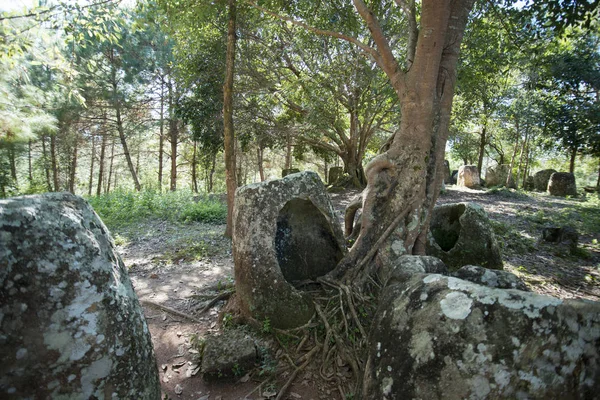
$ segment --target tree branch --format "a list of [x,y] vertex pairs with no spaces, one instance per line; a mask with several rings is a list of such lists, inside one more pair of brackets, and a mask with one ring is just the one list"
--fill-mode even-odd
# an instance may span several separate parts
[[244,1],[253,7],[275,18],[289,22],[294,25],[299,26],[309,31],[319,35],[332,37],[347,41],[354,44],[373,57],[377,62],[379,64],[383,62],[381,55],[377,51],[377,50],[367,45],[356,38],[334,31],[323,30],[309,25],[301,21],[296,20],[290,17],[278,14],[260,6],[251,0],[242,0]]
[[403,91],[404,82],[403,81],[405,74],[400,68],[393,54],[388,41],[384,34],[382,29],[377,19],[373,13],[362,0],[353,0],[354,5],[360,15],[366,23],[377,48],[380,58],[376,60],[378,64],[384,71],[390,80],[395,90],[399,93]]
[[404,11],[407,17],[409,26],[409,33],[407,46],[406,67],[408,70],[411,67],[415,57],[416,47],[419,31],[416,19],[416,9],[414,0],[395,0],[396,4]]

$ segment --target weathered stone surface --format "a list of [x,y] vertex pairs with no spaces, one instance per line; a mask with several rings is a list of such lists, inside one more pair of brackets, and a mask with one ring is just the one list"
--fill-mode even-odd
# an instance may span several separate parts
[[236,290],[242,313],[259,320],[269,319],[273,327],[286,328],[301,325],[309,320],[314,312],[311,300],[306,294],[294,288],[292,283],[321,276],[332,270],[343,256],[345,249],[343,236],[327,193],[318,175],[312,172],[303,172],[278,180],[267,181],[237,189],[234,212],[233,251],[235,266]]
[[492,230],[485,210],[480,206],[474,203],[455,203],[441,205],[434,208],[432,215],[427,246],[427,254],[441,259],[448,267],[452,271],[466,265],[479,265],[491,269],[502,269],[503,265],[500,250]]
[[452,178],[449,161],[448,160],[444,160],[443,171],[443,182],[447,184],[452,184]]
[[383,291],[369,340],[370,346],[363,387],[363,399],[382,400],[407,399],[596,399],[600,390],[600,303],[557,299],[519,290],[490,288],[456,278],[433,274],[395,276]]
[[493,288],[506,289],[516,289],[524,291],[530,291],[528,287],[515,275],[507,271],[497,270],[492,270],[478,266],[471,265],[467,265],[452,273],[452,276],[468,281]]
[[45,195],[14,198],[0,201],[0,352],[2,359],[0,366],[0,399],[86,399],[135,398],[160,399],[160,387],[150,335],[126,268],[115,250],[107,229],[84,199],[69,194],[55,193]]
[[385,284],[392,276],[400,274],[407,274],[411,275],[421,273],[434,273],[446,275],[448,274],[448,269],[444,263],[438,258],[431,256],[422,256],[404,255],[393,261],[380,266],[380,279]]
[[299,169],[295,168],[291,168],[287,169],[282,169],[282,178],[292,174],[299,173],[300,171]]
[[458,174],[458,170],[452,170],[451,175],[450,183],[452,184],[456,184],[457,182]]
[[508,187],[510,188],[514,188],[516,187],[514,179],[512,174],[510,171],[510,165],[502,164],[487,168],[485,177],[486,185],[487,187],[500,186],[506,186],[507,179],[510,172],[510,179]]
[[201,369],[203,374],[204,379],[209,380],[230,379],[235,377],[239,377],[254,367],[254,365],[257,360],[257,353],[254,341],[250,336],[243,332],[238,330],[225,330],[220,336],[210,336],[206,338],[202,359]]
[[481,183],[480,181],[479,172],[476,166],[468,166],[464,165],[459,168],[457,176],[457,186],[465,187],[470,188],[475,188],[479,187]]
[[550,178],[553,173],[558,172],[553,169],[548,169],[539,171],[533,175],[534,187],[535,191],[547,191],[548,183]]
[[569,247],[571,253],[575,253],[577,249],[579,237],[579,234],[575,228],[569,226],[559,227],[551,226],[553,227],[546,227],[542,229],[542,235],[541,239],[547,242],[555,243],[559,244],[563,243],[567,243]]
[[577,189],[576,182],[574,174],[565,172],[555,172],[550,176],[549,181],[547,186],[547,190],[550,195],[563,197],[568,196],[577,196]]
[[326,182],[330,185],[334,185],[343,177],[344,173],[343,167],[331,167],[328,172],[328,182]]

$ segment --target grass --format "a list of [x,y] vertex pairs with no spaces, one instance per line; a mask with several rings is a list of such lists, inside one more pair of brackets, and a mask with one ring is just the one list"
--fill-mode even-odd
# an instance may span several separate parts
[[118,190],[105,195],[89,197],[88,200],[94,209],[108,226],[121,226],[148,219],[159,219],[174,222],[201,222],[213,224],[222,224],[226,222],[227,209],[225,205],[204,195],[196,196],[188,191],[180,191],[163,193],[153,190],[144,190],[139,192]]
[[[517,211],[517,216],[539,227],[546,226],[570,226],[576,229],[580,235],[585,235],[594,236],[600,234],[600,201],[596,196],[581,200],[571,199],[564,202],[562,207],[552,207],[551,211],[545,210],[531,210],[525,209]],[[547,204],[539,203],[544,206]]]

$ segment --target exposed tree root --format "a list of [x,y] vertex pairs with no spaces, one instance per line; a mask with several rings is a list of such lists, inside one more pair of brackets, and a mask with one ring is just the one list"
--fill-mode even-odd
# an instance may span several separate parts
[[287,381],[284,385],[279,391],[277,396],[275,400],[281,400],[293,382],[296,378],[299,372],[303,370],[309,365],[312,360],[312,358],[321,348],[320,344],[316,345],[306,356],[306,360],[303,364],[298,367],[296,367]]
[[172,308],[147,300],[140,300],[140,303],[151,306],[155,307],[161,310],[169,313],[186,319],[199,324],[203,322],[199,320],[194,317],[178,311]]
[[220,293],[216,296],[205,306],[197,313],[202,314],[207,311],[211,308],[219,301],[226,300],[230,298],[233,293],[235,293],[235,290],[231,290]]

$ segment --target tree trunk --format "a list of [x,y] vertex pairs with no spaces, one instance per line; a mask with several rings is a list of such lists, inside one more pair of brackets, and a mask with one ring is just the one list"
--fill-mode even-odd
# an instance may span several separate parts
[[159,137],[158,166],[158,181],[159,191],[163,192],[162,191],[163,164],[163,160],[164,132],[164,84],[165,83],[161,82],[161,93],[160,114]]
[[171,156],[170,179],[170,190],[174,192],[177,188],[177,162],[178,140],[178,130],[177,121],[172,118],[169,122],[169,138],[171,150]]
[[32,141],[31,138],[28,142],[28,178],[30,185],[33,181],[32,160]]
[[15,145],[11,143],[9,143],[8,148],[8,155],[9,159],[10,169],[11,178],[15,185],[17,184],[17,173],[16,162]]
[[366,167],[367,186],[364,192],[362,224],[359,237],[347,255],[329,276],[333,278],[343,277],[348,284],[360,284],[379,262],[370,262],[374,256],[381,262],[386,262],[402,254],[418,254],[424,251],[424,238],[428,229],[430,216],[441,186],[441,173],[447,136],[456,76],[456,68],[461,41],[473,0],[422,1],[421,28],[416,45],[414,61],[409,71],[405,73],[401,70],[377,21],[372,13],[361,0],[353,0],[356,8],[367,24],[377,48],[376,60],[390,80],[400,101],[401,113],[400,129],[396,132],[388,150],[374,158]]
[[226,72],[224,86],[224,101],[223,106],[224,128],[224,152],[226,175],[227,199],[228,212],[227,217],[227,224],[225,234],[226,237],[232,237],[233,211],[235,191],[237,189],[236,170],[235,139],[233,121],[233,89],[236,43],[236,0],[228,0],[228,31],[227,42],[226,65]]
[[265,181],[264,167],[263,164],[263,154],[264,150],[259,144],[257,147],[257,162],[260,179],[261,182]]
[[56,148],[56,135],[50,135],[50,144],[51,162],[53,181],[53,191],[60,191],[59,184],[59,177],[57,161]]
[[598,176],[597,180],[596,187],[599,191],[600,194],[600,160],[599,158],[598,169]]
[[178,122],[175,116],[174,103],[175,94],[173,88],[173,83],[169,78],[168,84],[169,118],[169,139],[171,150],[170,182],[170,190],[175,191],[177,187],[177,157],[179,134],[179,127]]
[[359,155],[357,155],[353,150],[346,155],[346,157],[341,157],[344,164],[344,172],[348,173],[352,181],[353,186],[357,188],[364,188],[366,184],[366,178],[363,166],[361,161],[362,157]]
[[107,137],[106,132],[102,132],[102,137],[100,153],[99,164],[98,181],[97,185],[96,196],[100,196],[102,192],[102,185],[104,178],[104,171],[105,159],[106,145]]
[[116,125],[120,140],[130,173],[136,190],[140,192],[141,187],[134,167],[126,140],[126,136],[124,130],[121,112],[121,104],[118,98],[118,88],[117,81],[116,70],[113,66],[111,73],[112,73],[113,105],[116,115]]
[[284,169],[288,169],[292,168],[292,141],[291,134],[288,132],[286,135],[286,147],[285,160],[285,164]]
[[571,148],[571,152],[569,166],[569,172],[573,174],[574,173],[575,163],[577,152],[577,148]]
[[481,176],[483,163],[483,159],[485,154],[485,147],[487,139],[487,123],[484,123],[480,136],[479,150],[478,155],[478,160],[477,164],[478,172],[481,178]]
[[47,150],[46,145],[46,137],[44,134],[41,138],[42,144],[42,154],[43,166],[45,174],[47,190],[52,192],[52,186],[50,178],[50,171],[49,167]]
[[73,150],[70,168],[69,181],[69,192],[75,194],[75,189],[76,171],[77,167],[78,149],[78,142],[77,138],[75,138],[73,146]]
[[214,175],[216,167],[216,154],[213,154],[212,157],[211,167],[209,175],[208,186],[207,192],[211,193],[213,192],[214,182]]
[[[519,146],[519,139],[520,137],[519,124],[517,120],[516,127],[516,135],[514,148],[509,167],[509,169],[505,185],[508,188],[511,184],[512,172],[514,165]],[[517,179],[516,177],[515,187],[518,188],[518,172],[517,174]]]
[[109,172],[107,182],[105,186],[105,192],[106,194],[110,193],[111,184],[113,175],[114,155],[115,141],[113,137],[111,144],[111,151],[109,167]]
[[92,196],[93,178],[94,169],[95,157],[96,147],[95,145],[96,135],[92,135],[92,145],[91,154],[90,167],[90,171],[88,185],[88,196]]
[[197,141],[193,140],[193,147],[192,164],[191,168],[192,182],[192,189],[194,193],[198,193],[197,172]]

